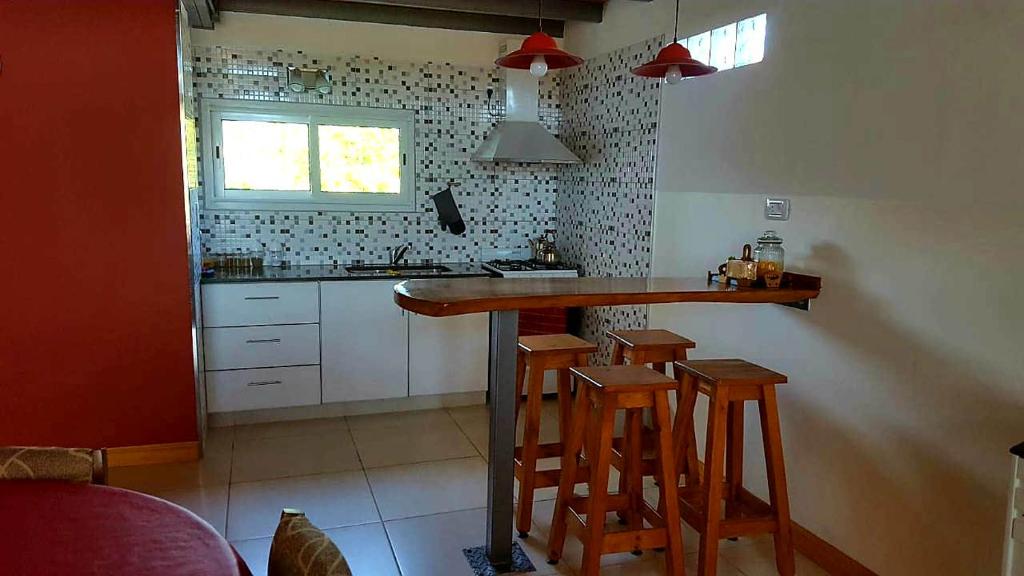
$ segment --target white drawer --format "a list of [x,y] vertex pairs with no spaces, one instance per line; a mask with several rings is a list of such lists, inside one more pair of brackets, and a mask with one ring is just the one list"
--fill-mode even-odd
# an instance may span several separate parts
[[321,404],[320,370],[318,366],[296,366],[298,367],[274,368],[207,372],[206,377],[209,412],[223,412]]
[[319,290],[316,282],[267,282],[259,283],[221,284],[203,285],[202,290],[203,322],[205,327],[244,326],[313,323],[319,322]]
[[204,330],[205,367],[207,371],[220,370],[320,364],[320,340],[318,324],[299,325],[261,326],[230,328],[208,328]]

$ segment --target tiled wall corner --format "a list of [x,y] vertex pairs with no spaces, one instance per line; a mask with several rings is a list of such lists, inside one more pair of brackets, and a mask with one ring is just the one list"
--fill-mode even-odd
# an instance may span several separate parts
[[[651,258],[657,127],[661,85],[658,81],[633,75],[628,70],[653,58],[663,45],[664,37],[657,37],[586,61],[584,65],[561,74],[562,140],[584,160],[584,164],[563,166],[559,174],[559,192],[556,204],[561,246],[568,261],[579,264],[585,276],[628,276],[641,277],[649,275]],[[587,308],[584,317],[584,337],[601,342],[601,361],[608,361],[609,344],[603,334],[608,329],[643,328],[647,324],[646,307]]]
[[[353,260],[384,261],[389,246],[411,241],[409,260],[476,261],[484,248],[526,247],[527,240],[556,225],[555,201],[559,176],[556,166],[544,164],[482,163],[469,158],[503,114],[503,74],[496,68],[475,68],[443,63],[388,62],[375,58],[307,54],[299,51],[224,48],[194,46],[195,91],[200,100],[212,98],[300,102],[415,110],[417,211],[413,212],[321,212],[270,210],[200,210],[199,219],[204,251],[263,247],[274,250],[284,247],[292,264],[337,264]],[[450,179],[463,183],[454,191],[467,225],[467,232],[459,237],[440,230],[429,195],[441,191]],[[287,65],[327,68],[333,75],[332,94],[296,94],[287,89],[285,76]],[[556,135],[561,127],[559,76],[553,74],[540,82],[540,121]],[[494,103],[488,106],[486,89],[494,89]]]

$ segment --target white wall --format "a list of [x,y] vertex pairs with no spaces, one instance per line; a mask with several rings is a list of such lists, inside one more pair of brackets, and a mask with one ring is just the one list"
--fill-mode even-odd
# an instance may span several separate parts
[[[1019,253],[1024,241],[1024,201],[1019,168],[1024,157],[1024,80],[1018,58],[1024,51],[1024,3],[1006,0],[810,2],[750,0],[745,14],[736,14],[737,1],[711,26],[767,10],[769,39],[764,63],[690,81],[663,91],[659,143],[653,274],[700,276],[769,227],[782,232],[791,268],[821,274],[825,288],[808,313],[775,306],[680,305],[651,307],[651,326],[671,328],[698,341],[697,357],[743,357],[789,374],[791,382],[779,390],[793,518],[881,574],[998,574],[1008,473],[1007,447],[1024,439],[1024,303],[1019,299],[1024,279]],[[765,194],[792,198],[792,221],[772,224],[762,218]],[[757,419],[748,413],[748,455],[759,450]],[[763,458],[748,460],[748,479],[763,477]],[[694,12],[713,1],[687,3]]]
[[492,66],[499,53],[499,46],[507,40],[510,46],[517,48],[523,37],[481,32],[475,32],[356,22],[224,12],[214,31],[192,29],[192,43],[202,46],[259,47],[277,49],[299,49],[318,54],[376,56],[385,61],[416,62],[447,62],[458,65],[475,66]]

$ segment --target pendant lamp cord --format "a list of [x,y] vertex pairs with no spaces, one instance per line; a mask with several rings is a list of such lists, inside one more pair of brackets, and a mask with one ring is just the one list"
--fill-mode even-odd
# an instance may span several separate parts
[[540,31],[543,31],[543,0],[538,0],[538,26]]
[[676,0],[675,11],[674,38],[673,43],[678,43],[678,31],[679,13],[679,9],[680,1]]

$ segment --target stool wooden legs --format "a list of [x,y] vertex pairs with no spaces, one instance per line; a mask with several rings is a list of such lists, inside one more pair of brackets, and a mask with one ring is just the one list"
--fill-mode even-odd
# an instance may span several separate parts
[[680,463],[679,472],[685,476],[687,488],[692,488],[700,485],[701,481],[696,448],[696,439],[693,416],[698,394],[698,384],[692,377],[683,373],[679,378],[680,386],[675,417],[674,431],[676,451],[676,460]]
[[[693,500],[694,490],[689,486],[682,492],[685,508],[683,515],[701,534],[698,567],[700,576],[716,574],[720,539],[762,532],[773,532],[777,567],[780,576],[794,576],[795,562],[778,412],[774,385],[759,386],[755,395],[748,389],[731,390],[730,386],[719,385],[710,394],[704,476],[700,485],[701,497]],[[753,512],[743,498],[743,401],[755,399],[758,403],[762,430],[770,498],[769,510]],[[685,432],[687,425],[692,428],[693,408],[697,391],[697,381],[688,374],[681,378],[683,401],[677,413],[677,422]],[[679,446],[680,431],[676,429],[676,454],[687,448]],[[723,501],[725,505],[725,518],[721,518]]]
[[[683,576],[683,551],[677,487],[673,482],[659,482],[660,509],[656,512],[643,500],[641,422],[643,407],[651,407],[654,414],[654,430],[657,440],[656,475],[661,478],[676,477],[672,429],[667,391],[653,392],[642,404],[636,404],[636,394],[624,404],[608,393],[595,395],[587,386],[579,386],[572,421],[562,458],[562,471],[549,540],[548,557],[552,564],[561,559],[568,525],[572,524],[583,543],[582,576],[599,575],[601,555],[607,553],[665,547],[666,551],[667,573],[671,576]],[[608,483],[612,462],[615,413],[625,408],[627,423],[623,444],[625,491],[618,494],[608,494]],[[580,457],[586,442],[589,496],[580,498],[573,493],[576,480],[584,471],[580,466]],[[624,511],[630,530],[605,533],[605,517],[609,511]],[[646,519],[654,528],[643,528]]]
[[795,561],[792,540],[792,533],[785,471],[783,459],[780,426],[775,390],[775,386],[765,386],[763,393],[763,398],[759,400],[759,408],[766,462],[770,500],[770,505],[777,517],[778,527],[774,537],[777,567],[781,576],[792,576],[795,572]]
[[704,525],[700,530],[701,536],[698,561],[698,574],[703,575],[713,575],[717,573],[718,550],[720,535],[719,531],[721,510],[726,438],[729,403],[727,388],[712,396],[709,407],[705,460],[704,503]]
[[598,575],[600,566],[600,559],[604,542],[604,526],[607,509],[608,484],[611,462],[612,441],[614,429],[615,408],[612,403],[593,408],[590,429],[597,432],[588,435],[592,442],[587,454],[593,461],[591,465],[589,488],[589,505],[586,509],[586,524],[584,528],[584,549],[580,573],[584,576]]
[[575,479],[579,470],[584,438],[589,411],[589,387],[582,385],[578,387],[573,410],[574,417],[571,421],[569,433],[564,439],[564,449],[561,464],[561,473],[557,498],[548,541],[549,549],[549,563],[555,563],[561,559],[567,528],[568,503],[574,496]]
[[[659,514],[664,520],[667,540],[666,555],[668,575],[684,576],[682,536],[679,507],[677,483],[661,481],[659,485]],[[658,440],[658,477],[663,478],[678,478],[678,473],[673,456],[672,429],[669,416],[670,412],[667,395],[655,394],[654,422]]]
[[538,456],[539,438],[544,377],[543,366],[531,366],[528,372],[528,383],[523,443],[521,458],[521,472],[519,479],[518,513],[516,519],[516,528],[520,537],[526,537],[530,529],[532,518],[533,497],[536,483],[536,469]]

